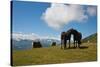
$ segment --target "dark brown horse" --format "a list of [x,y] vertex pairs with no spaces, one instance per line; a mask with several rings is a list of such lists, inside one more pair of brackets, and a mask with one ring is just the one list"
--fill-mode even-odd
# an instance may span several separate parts
[[70,43],[71,35],[73,35],[74,45],[74,47],[77,47],[77,43],[79,48],[81,43],[82,34],[76,30],[72,28],[73,29],[70,29],[66,32],[62,32],[61,35],[61,47],[62,49],[62,44],[64,44],[64,49],[66,49],[66,45],[68,40],[69,42],[69,49],[70,47]]
[[[61,50],[62,48],[65,40],[66,34],[66,32],[62,32],[61,35]],[[64,47],[65,49],[65,46]]]
[[70,41],[71,35],[71,31],[70,30],[66,32],[62,32],[61,35],[61,50],[64,43],[64,49],[66,49],[66,45],[69,41],[69,49],[70,47]]
[[80,47],[82,36],[83,35],[79,32],[75,30],[72,30],[73,37],[74,43],[74,47],[78,47],[76,46]]
[[78,40],[77,38],[78,42],[78,47],[80,47],[82,36],[82,35],[79,31],[78,34]]

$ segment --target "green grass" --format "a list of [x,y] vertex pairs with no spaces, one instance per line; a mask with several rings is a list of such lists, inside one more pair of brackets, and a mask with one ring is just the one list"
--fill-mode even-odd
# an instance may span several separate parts
[[88,42],[88,40],[91,44],[92,41],[92,43],[96,43],[97,41],[97,33],[95,33],[83,39],[82,42]]
[[63,48],[61,51],[60,47],[57,46],[45,48],[35,48],[28,50],[13,50],[13,61],[12,61],[14,66],[25,65],[31,65],[46,64],[51,64],[62,63],[66,63],[79,62],[92,61],[96,61],[97,59],[97,48],[96,43],[85,43],[80,46],[84,47],[80,49],[81,48],[72,49],[68,49],[64,50]]

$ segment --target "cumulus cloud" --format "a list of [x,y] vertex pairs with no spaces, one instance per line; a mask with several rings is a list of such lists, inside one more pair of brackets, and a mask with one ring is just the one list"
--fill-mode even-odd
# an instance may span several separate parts
[[55,37],[51,36],[53,37],[49,36],[41,36],[34,33],[29,33],[31,34],[27,33],[29,34],[19,33],[12,33],[12,38],[18,41],[23,40],[33,40],[46,39],[53,39],[60,40],[60,38],[56,37]]
[[95,6],[91,6],[87,7],[87,13],[91,16],[95,16],[97,13],[97,7]]
[[47,25],[55,29],[59,29],[64,25],[70,23],[72,21],[83,22],[83,21],[88,19],[88,17],[89,16],[85,15],[85,9],[84,11],[83,6],[79,5],[71,5],[59,4],[55,3],[57,4],[51,4],[51,6],[47,8],[45,12],[43,13],[42,18],[45,22],[45,23],[49,24]]

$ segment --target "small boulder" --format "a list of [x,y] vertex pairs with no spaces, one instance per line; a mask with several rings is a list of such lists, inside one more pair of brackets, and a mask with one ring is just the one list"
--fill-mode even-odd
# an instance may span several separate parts
[[51,46],[56,46],[56,42],[53,42]]
[[42,45],[39,41],[37,42],[33,42],[32,46],[33,44],[33,48],[41,48],[42,46]]

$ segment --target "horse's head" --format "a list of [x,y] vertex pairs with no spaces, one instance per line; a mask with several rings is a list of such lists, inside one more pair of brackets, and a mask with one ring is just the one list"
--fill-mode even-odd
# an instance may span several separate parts
[[61,35],[61,39],[64,39],[65,37],[66,32],[62,32]]
[[82,35],[81,32],[77,32],[79,33],[77,34],[79,39],[81,40],[82,39]]

